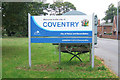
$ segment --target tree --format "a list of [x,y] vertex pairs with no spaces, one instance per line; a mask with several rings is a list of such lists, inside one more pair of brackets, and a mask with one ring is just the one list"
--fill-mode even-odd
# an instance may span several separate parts
[[3,24],[2,25],[3,30],[5,30],[7,35],[10,36],[27,36],[28,26],[27,27],[28,18],[27,20],[28,16],[28,12],[29,13],[33,15],[38,15],[43,14],[43,15],[47,14],[42,11],[45,9],[46,9],[46,5],[49,5],[47,4],[43,4],[42,2],[40,3],[34,3],[30,2],[32,3],[23,2],[25,3],[21,2],[22,3],[14,2],[8,2],[10,3],[5,2],[3,3],[2,4],[2,15],[3,13],[2,20]]
[[76,8],[72,3],[68,2],[63,2],[65,3],[61,2],[54,2],[54,3],[50,5],[50,11],[54,11],[55,15],[62,15],[62,14],[67,12],[71,10],[76,10]]
[[69,12],[71,10],[76,10],[76,8],[72,3],[68,2],[64,2],[63,5],[63,10],[64,12],[63,13]]
[[118,8],[119,12],[118,10],[120,16],[120,5]]
[[[32,15],[44,15],[48,14],[43,11],[48,9],[49,2],[48,4],[43,4],[41,1],[40,3],[36,2],[23,2],[25,3],[21,2],[3,2],[2,5],[2,31],[3,29],[2,33],[4,34],[4,33],[8,35],[9,36],[19,36],[17,37],[22,36],[20,37],[25,36],[29,35],[28,34],[28,13],[30,13]],[[51,5],[50,6],[51,9],[56,12],[57,15],[60,15],[71,10],[76,10],[76,9],[72,3],[67,2],[61,3],[62,2],[57,2],[55,3],[54,3]]]
[[107,24],[108,20],[110,20],[112,24],[114,15],[117,15],[117,8],[113,6],[115,5],[111,4],[108,6],[108,10],[106,10],[105,15],[106,16],[102,19],[106,21]]

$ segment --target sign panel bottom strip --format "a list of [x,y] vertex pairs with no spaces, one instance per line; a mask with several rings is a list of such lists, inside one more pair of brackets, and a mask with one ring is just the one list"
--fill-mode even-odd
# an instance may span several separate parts
[[31,43],[92,43],[92,38],[31,38]]

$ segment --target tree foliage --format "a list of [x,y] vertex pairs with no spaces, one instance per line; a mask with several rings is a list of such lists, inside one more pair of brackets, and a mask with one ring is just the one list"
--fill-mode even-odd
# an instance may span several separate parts
[[20,37],[27,36],[28,34],[28,13],[30,13],[32,15],[44,15],[48,14],[43,11],[48,9],[48,6],[49,4],[51,9],[57,13],[57,15],[59,15],[63,13],[67,12],[71,10],[76,10],[76,9],[72,3],[66,2],[62,3],[58,2],[56,2],[50,5],[48,2],[48,4],[45,4],[41,2],[40,3],[36,2],[28,2],[30,3],[26,2],[3,2],[2,5],[2,28],[3,32],[2,30],[3,35],[6,34],[8,35],[6,36],[16,36]]
[[117,15],[117,8],[112,4],[111,3],[108,7],[108,10],[106,10],[105,15],[106,16],[102,19],[106,21],[107,24],[108,20],[110,20],[112,24],[114,16],[115,15]]
[[119,16],[120,14],[120,5],[118,8]]
[[22,3],[18,2],[6,2],[2,3],[2,23],[3,23],[2,25],[3,33],[5,33],[9,36],[27,36],[28,27],[27,23],[28,25],[27,21],[28,23],[28,13],[32,14],[33,15],[38,15],[43,14],[43,15],[47,14],[42,11],[45,9],[46,9],[48,4],[43,4],[42,2],[40,3],[34,3],[30,2],[32,3],[23,2],[25,3],[21,2]]
[[76,8],[72,3],[68,2],[63,2],[65,3],[59,2],[54,2],[54,3],[50,5],[51,10],[55,12],[55,15],[62,15],[62,14],[70,11],[71,10],[76,10]]

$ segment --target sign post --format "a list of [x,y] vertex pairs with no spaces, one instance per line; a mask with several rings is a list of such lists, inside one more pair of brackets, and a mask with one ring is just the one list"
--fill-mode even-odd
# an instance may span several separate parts
[[94,14],[93,12],[92,19],[92,51],[91,49],[92,53],[91,51],[92,55],[92,68],[94,68],[94,38],[95,40],[94,36],[95,32],[94,34]]
[[118,33],[119,29],[118,31],[119,27],[118,29],[119,23],[118,25],[119,19],[119,10],[120,2],[119,0],[117,7],[117,41],[118,39]]
[[31,67],[31,16],[28,12],[28,32],[29,44],[28,48],[29,50],[29,67]]
[[61,44],[59,42],[59,65],[61,62]]

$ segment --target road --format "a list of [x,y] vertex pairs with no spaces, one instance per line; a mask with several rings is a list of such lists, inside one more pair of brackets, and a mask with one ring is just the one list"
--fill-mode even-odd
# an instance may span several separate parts
[[98,43],[95,47],[95,55],[103,59],[105,63],[105,65],[107,65],[114,73],[118,75],[118,40],[110,39],[98,38]]

